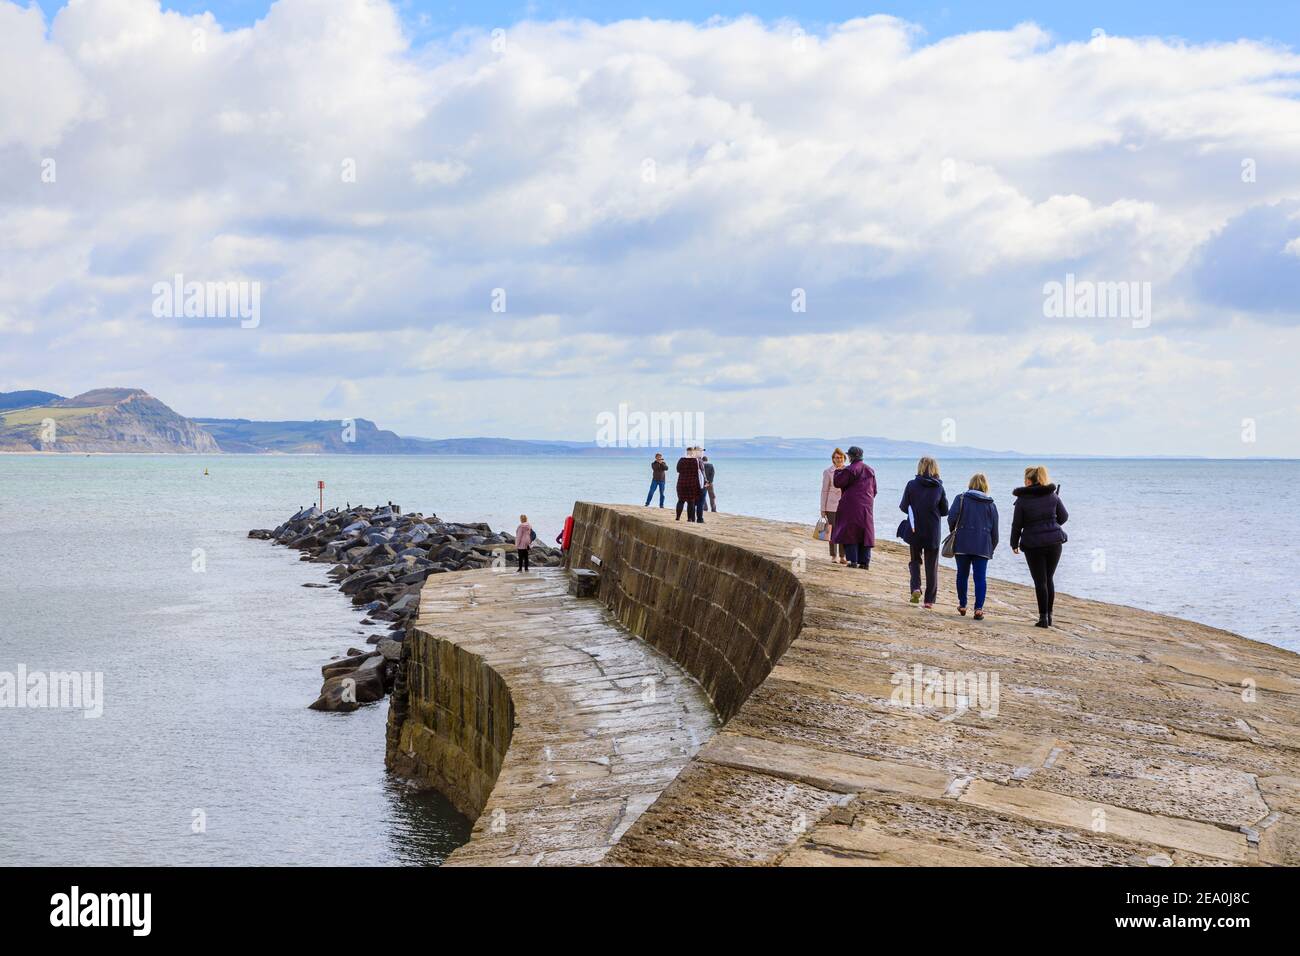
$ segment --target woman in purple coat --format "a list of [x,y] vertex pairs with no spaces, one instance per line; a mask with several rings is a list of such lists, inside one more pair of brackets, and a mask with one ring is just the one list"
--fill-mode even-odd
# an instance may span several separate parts
[[863,452],[859,446],[848,448],[849,465],[835,472],[832,479],[835,487],[841,490],[831,541],[844,546],[849,568],[868,569],[872,550],[875,543],[874,518],[874,500],[877,490],[876,476],[873,470],[862,462]]
[[676,488],[678,499],[676,507],[676,520],[680,520],[683,508],[686,507],[688,522],[702,522],[702,516],[697,509],[697,502],[703,494],[703,486],[701,465],[696,448],[687,448],[676,464],[677,479]]

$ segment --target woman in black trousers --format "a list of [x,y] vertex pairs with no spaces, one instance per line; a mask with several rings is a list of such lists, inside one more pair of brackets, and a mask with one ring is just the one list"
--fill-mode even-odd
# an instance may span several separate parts
[[1054,573],[1062,553],[1062,545],[1069,539],[1061,526],[1068,520],[1068,513],[1058,494],[1058,486],[1050,483],[1047,470],[1043,465],[1025,469],[1025,485],[1012,491],[1016,498],[1013,515],[1010,542],[1014,554],[1023,550],[1035,587],[1039,618],[1035,627],[1051,627],[1054,599]]
[[937,598],[937,562],[941,541],[941,518],[949,513],[948,501],[940,476],[939,465],[933,457],[925,456],[918,461],[916,477],[906,484],[899,508],[913,522],[909,564],[911,603],[916,604],[922,600],[921,571],[923,562],[925,575],[924,608],[931,609]]

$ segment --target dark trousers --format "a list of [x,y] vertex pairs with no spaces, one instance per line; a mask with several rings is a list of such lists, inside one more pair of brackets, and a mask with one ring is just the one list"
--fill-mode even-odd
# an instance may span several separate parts
[[1054,573],[1062,553],[1062,547],[1060,543],[1043,547],[1026,547],[1022,550],[1034,582],[1039,618],[1051,617],[1054,603]]
[[649,492],[647,496],[645,504],[649,506],[657,488],[659,497],[659,507],[664,507],[665,503],[665,481],[662,479],[652,480]]
[[975,610],[982,610],[985,602],[987,587],[986,571],[989,559],[983,557],[963,554],[957,554],[955,558],[957,570],[956,583],[959,607],[967,607],[968,579],[973,570],[975,597]]
[[[837,548],[838,550],[838,557],[846,558],[846,546],[842,544],[837,544],[829,540],[830,535],[828,533],[828,539],[830,556],[834,559],[837,557]],[[833,528],[835,521],[836,511],[829,511],[823,513],[829,527]]]
[[699,497],[696,502],[696,521],[702,523],[703,521],[703,514],[707,509],[706,492],[702,490]]
[[862,544],[852,544],[846,543],[843,546],[847,560],[850,564],[859,566],[864,568],[868,568],[870,563],[872,547]]
[[697,519],[697,503],[694,501],[679,499],[676,505],[676,519],[680,520],[684,506],[687,514],[688,523],[703,519]]
[[915,593],[922,589],[921,576],[921,567],[924,562],[925,588],[923,602],[931,605],[936,602],[938,584],[937,571],[938,548],[924,547],[914,542],[910,546],[910,559],[909,566],[911,591]]
[[530,570],[529,555],[529,547],[517,549],[519,568],[520,571],[526,571]]
[[712,483],[710,483],[706,489],[709,503],[709,510],[716,513],[716,497]]

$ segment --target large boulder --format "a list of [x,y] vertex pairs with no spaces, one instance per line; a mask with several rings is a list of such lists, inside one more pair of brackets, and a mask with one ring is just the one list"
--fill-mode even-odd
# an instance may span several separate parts
[[473,549],[468,546],[463,546],[458,543],[446,543],[430,553],[430,557],[435,561],[457,566]]
[[413,609],[418,607],[419,594],[406,594],[388,607],[389,613],[396,615],[405,611],[409,608]]
[[376,650],[368,653],[363,652],[357,655],[350,655],[346,657],[331,661],[322,666],[322,676],[327,679],[333,677],[342,675],[357,669],[367,659],[376,655]]
[[376,653],[350,672],[329,678],[324,682],[318,699],[310,705],[310,709],[323,711],[348,712],[356,709],[362,704],[381,700],[385,693],[385,658],[380,654]]
[[355,594],[374,584],[389,579],[386,572],[383,568],[364,570],[351,575],[340,582],[339,589],[345,594]]

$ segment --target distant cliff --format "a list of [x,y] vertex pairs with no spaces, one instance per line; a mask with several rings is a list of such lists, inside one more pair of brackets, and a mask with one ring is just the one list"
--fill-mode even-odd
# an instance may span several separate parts
[[373,421],[362,419],[264,422],[241,419],[221,419],[200,418],[193,420],[215,438],[223,451],[234,453],[333,454],[414,454],[427,453],[422,442],[403,438],[391,431],[379,429]]
[[[0,392],[0,452],[33,451],[95,452],[188,452],[252,454],[304,454],[565,456],[644,459],[660,451],[675,459],[681,443],[613,445],[593,441],[527,440],[490,437],[435,439],[401,436],[365,418],[288,421],[182,417],[141,389],[97,389],[66,400],[44,391]],[[702,442],[713,457],[754,458],[827,459],[833,447],[862,446],[867,459],[933,456],[945,458],[1021,458],[1020,452],[862,436],[825,439],[762,436],[753,438],[711,438]]]
[[[222,449],[207,431],[142,390],[125,388],[95,389],[69,399],[57,398],[22,407],[0,408],[0,452],[36,451],[72,453],[114,452],[155,453],[217,453]],[[30,394],[41,398],[48,393],[0,393],[0,403],[17,395]]]

